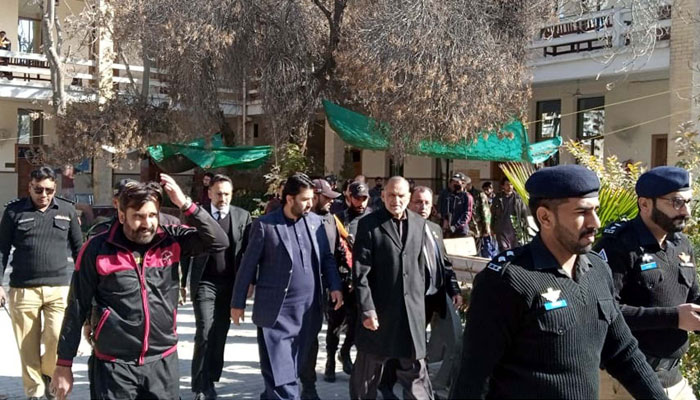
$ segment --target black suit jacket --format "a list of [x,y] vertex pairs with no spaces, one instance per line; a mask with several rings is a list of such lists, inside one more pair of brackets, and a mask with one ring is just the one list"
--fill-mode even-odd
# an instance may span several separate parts
[[[244,209],[234,206],[230,206],[229,214],[231,218],[230,231],[226,233],[231,237],[230,246],[225,251],[234,251],[234,269],[236,273],[244,250],[247,244],[247,235],[249,227],[252,221],[250,213]],[[189,264],[184,262],[181,278],[181,287],[185,287],[188,273],[190,270],[190,290],[191,296],[194,296],[209,258],[209,253],[192,258]],[[211,216],[211,207],[203,207]]]
[[[440,279],[438,281],[438,292],[434,294],[440,296],[439,298],[445,298],[445,293],[449,298],[461,293],[455,272],[454,272],[451,261],[447,256],[446,250],[444,246],[442,229],[435,223],[431,221],[426,221],[427,226],[438,245],[438,249],[439,253],[438,257],[440,261],[438,264],[438,275]],[[437,311],[442,318],[445,318],[446,308],[446,302],[439,302],[439,308]]]
[[[353,250],[353,273],[355,285],[355,291],[360,313],[357,326],[356,343],[358,350],[384,357],[420,359],[425,357],[426,350],[425,327],[425,289],[426,269],[425,258],[422,250],[425,239],[425,220],[415,213],[407,210],[408,222],[406,244],[403,246],[391,214],[383,208],[364,217],[359,221],[357,235]],[[376,331],[370,331],[362,326],[362,319],[376,312],[380,328]]]

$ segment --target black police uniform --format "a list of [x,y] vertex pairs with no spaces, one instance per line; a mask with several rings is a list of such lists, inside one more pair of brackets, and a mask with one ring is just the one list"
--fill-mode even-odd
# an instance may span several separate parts
[[10,276],[10,286],[21,288],[44,286],[69,286],[74,264],[83,241],[75,207],[71,201],[55,196],[48,208],[44,212],[38,211],[29,197],[14,200],[8,203],[0,222],[0,254],[2,261],[0,279],[4,274],[12,246],[15,247],[12,262],[13,270]]
[[613,224],[605,229],[603,237],[594,247],[609,264],[612,272],[616,298],[626,321],[639,343],[639,347],[646,356],[650,365],[655,369],[664,387],[670,387],[681,381],[682,377],[679,368],[679,361],[688,349],[688,339],[687,332],[678,328],[678,312],[676,306],[685,303],[693,303],[700,304],[700,291],[697,280],[692,247],[686,236],[680,233],[674,233],[666,239],[666,249],[661,248],[658,242],[641,219],[638,217],[631,221]]
[[499,255],[475,278],[464,336],[461,370],[449,398],[598,398],[599,366],[603,366],[624,385],[636,398],[665,398],[663,390],[644,358],[613,300],[613,286],[608,267],[602,259],[593,253],[579,256],[576,263],[576,279],[571,279],[564,271],[538,235],[529,245]]
[[[663,386],[669,388],[682,380],[679,365],[680,360],[688,348],[687,332],[678,328],[678,312],[676,306],[685,303],[700,303],[700,289],[697,283],[695,261],[692,245],[683,233],[671,233],[667,235],[665,248],[661,247],[642,219],[638,217],[630,221],[614,223],[604,229],[603,238],[593,247],[609,263],[612,273],[616,298],[624,317],[648,362],[655,370]],[[674,167],[653,168],[639,178],[636,189],[639,196],[654,198],[673,192],[689,188],[689,178],[684,170]]]
[[[538,234],[530,244],[497,255],[475,279],[464,334],[461,367],[449,398],[597,398],[599,393],[599,368],[604,368],[615,377],[637,398],[667,398],[654,372],[646,361],[614,301],[613,284],[609,268],[597,254],[591,252],[577,256],[572,279],[562,268]],[[537,171],[527,182],[526,187],[533,199],[597,196],[599,182],[595,174],[579,166],[558,166]]]

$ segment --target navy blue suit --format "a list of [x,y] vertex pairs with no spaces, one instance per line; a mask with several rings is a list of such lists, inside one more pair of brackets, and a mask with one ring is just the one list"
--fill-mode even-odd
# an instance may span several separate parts
[[323,293],[320,283],[332,290],[341,290],[341,282],[321,218],[314,214],[309,214],[296,223],[294,229],[308,233],[312,250],[310,257],[314,280],[317,284],[310,303],[303,306],[303,316],[297,312],[298,307],[288,304],[288,293],[294,292],[292,274],[303,273],[303,268],[292,263],[296,256],[292,253],[300,248],[290,235],[290,222],[284,217],[283,210],[279,210],[258,219],[252,224],[248,243],[237,273],[231,306],[240,309],[244,309],[248,287],[251,283],[256,285],[252,320],[258,327],[258,342],[260,350],[261,366],[266,388],[261,398],[298,398],[296,383],[301,360],[297,360],[297,355],[305,354],[305,349],[312,341],[322,321],[321,306]]

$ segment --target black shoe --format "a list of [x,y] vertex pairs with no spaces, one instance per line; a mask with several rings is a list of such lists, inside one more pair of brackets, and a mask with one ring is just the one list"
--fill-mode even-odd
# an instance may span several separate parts
[[312,388],[303,388],[301,394],[301,399],[304,400],[320,400],[320,398],[317,392],[315,387],[310,387]]
[[335,371],[335,361],[334,357],[330,356],[327,360],[324,373],[324,381],[329,382],[335,382],[336,378]]
[[47,400],[55,400],[55,397],[51,392],[50,386],[51,382],[51,377],[42,374],[42,379],[45,385],[44,396]]
[[215,389],[213,382],[209,387],[209,388],[204,391],[205,397],[206,395],[206,400],[216,400],[217,398],[217,393]]
[[349,353],[345,353],[341,352],[342,353],[339,353],[338,359],[341,363],[342,364],[343,372],[349,375],[351,375],[352,374],[353,364],[350,356]]

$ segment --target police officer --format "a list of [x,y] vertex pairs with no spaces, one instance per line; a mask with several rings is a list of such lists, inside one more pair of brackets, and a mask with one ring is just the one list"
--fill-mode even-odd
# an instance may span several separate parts
[[[10,276],[9,308],[12,319],[12,325],[19,349],[25,395],[30,398],[52,397],[47,388],[57,361],[56,350],[67,299],[74,262],[82,244],[82,235],[75,208],[71,202],[56,196],[56,177],[52,168],[42,167],[31,173],[31,180],[28,187],[29,197],[17,199],[7,204],[0,225],[0,253],[2,257],[0,276],[1,281],[10,255],[11,247],[15,248],[12,258],[13,271]],[[6,297],[4,290],[0,286],[0,304],[4,304]],[[42,343],[45,351],[41,353]]]
[[534,173],[525,184],[530,196],[530,207],[541,231],[530,244],[502,253],[491,261],[475,278],[463,340],[463,351],[460,371],[449,398],[594,398],[598,396],[599,368],[604,367],[614,376],[637,398],[666,398],[665,394],[654,372],[645,360],[613,299],[613,285],[608,266],[602,259],[590,251],[599,225],[597,216],[599,180],[592,171],[575,164],[541,169]]
[[[687,332],[700,330],[699,306],[700,296],[692,247],[687,237],[681,233],[690,215],[691,188],[688,172],[681,168],[664,166],[655,168],[641,175],[636,185],[639,215],[631,221],[615,223],[604,230],[603,237],[595,248],[611,266],[616,298],[626,321],[639,343],[639,347],[656,373],[670,398],[695,399],[692,389],[680,373],[679,362],[688,348]],[[609,397],[630,398],[609,376],[603,376],[602,395]]]

